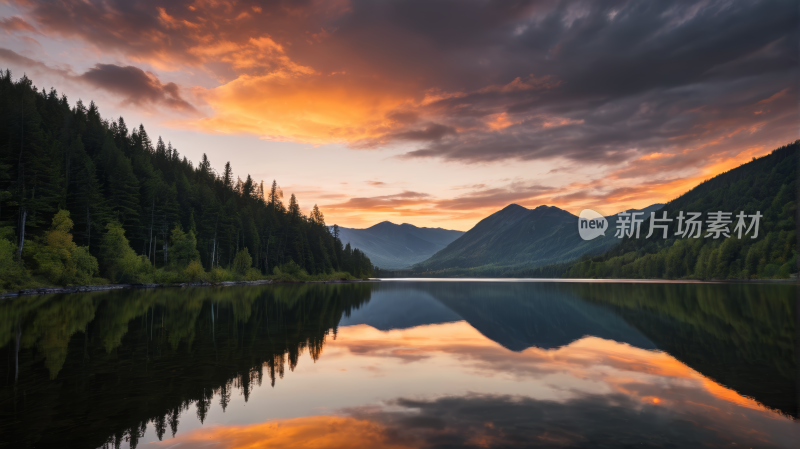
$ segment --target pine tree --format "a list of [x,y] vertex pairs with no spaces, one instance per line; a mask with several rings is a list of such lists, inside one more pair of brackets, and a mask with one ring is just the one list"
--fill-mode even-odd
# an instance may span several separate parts
[[223,185],[226,187],[230,188],[232,185],[232,175],[233,177],[230,161],[228,161],[225,165],[223,175]]

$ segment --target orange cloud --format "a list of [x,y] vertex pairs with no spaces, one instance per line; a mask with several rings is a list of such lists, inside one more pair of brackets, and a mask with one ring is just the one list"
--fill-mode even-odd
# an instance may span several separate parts
[[203,97],[216,112],[213,116],[188,124],[200,130],[210,130],[223,133],[248,133],[258,135],[267,140],[304,142],[318,144],[325,144],[337,142],[351,142],[371,138],[379,138],[395,127],[395,122],[387,117],[389,112],[410,101],[411,97],[401,92],[395,93],[359,83],[347,76],[327,77],[310,73],[303,68],[287,64],[282,69],[267,75],[259,76],[242,75],[229,83],[206,92]]

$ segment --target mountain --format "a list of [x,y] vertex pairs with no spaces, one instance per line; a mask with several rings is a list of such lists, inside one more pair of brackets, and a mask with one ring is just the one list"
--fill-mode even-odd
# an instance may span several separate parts
[[365,253],[374,264],[382,268],[392,269],[408,267],[424,260],[444,248],[462,235],[464,231],[448,230],[436,228],[417,227],[406,223],[399,225],[385,221],[365,229],[339,228],[339,238],[345,246],[349,242],[352,248],[357,248]]
[[[619,244],[602,254],[573,264],[565,270],[565,277],[580,278],[746,279],[751,278],[789,278],[791,273],[797,273],[796,219],[798,199],[798,168],[800,149],[800,141],[796,141],[706,181],[666,204],[663,209],[673,221],[669,223],[668,238],[664,239],[662,235],[622,239]],[[710,219],[709,213],[718,211],[731,212],[730,237],[674,238],[678,223],[677,216],[681,212],[701,212],[703,221]],[[737,222],[736,215],[743,210],[746,215],[761,213],[757,235],[744,233],[740,239],[734,231]],[[649,229],[649,218],[642,223],[643,229]],[[707,234],[707,224],[703,223],[702,234]]]
[[[474,227],[445,248],[423,262],[413,267],[415,271],[439,271],[459,268],[540,266],[568,262],[577,259],[585,254],[598,254],[619,243],[619,239],[613,236],[616,223],[616,215],[607,217],[609,231],[605,235],[586,241],[581,238],[578,231],[578,217],[557,207],[543,205],[531,210],[516,204],[512,204],[482,220]],[[649,213],[661,208],[663,204],[654,204],[644,209],[628,211]]]

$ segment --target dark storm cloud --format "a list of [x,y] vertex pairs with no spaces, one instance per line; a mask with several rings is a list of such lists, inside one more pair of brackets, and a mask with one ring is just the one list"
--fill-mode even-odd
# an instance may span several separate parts
[[163,84],[153,75],[145,72],[137,67],[129,66],[124,67],[111,64],[97,64],[79,77],[83,81],[92,85],[123,97],[125,101],[136,105],[157,104],[184,111],[195,111],[195,108],[181,97],[178,86],[174,83]]
[[465,396],[453,396],[430,400],[397,399],[386,404],[403,410],[391,412],[373,408],[351,409],[353,417],[377,422],[386,426],[386,435],[396,443],[428,448],[460,448],[483,447],[508,448],[541,447],[698,447],[779,447],[767,435],[747,429],[731,428],[726,415],[713,408],[665,407],[643,403],[625,395],[617,394],[603,396],[583,395],[565,402],[548,401],[521,396],[489,395],[470,394]]

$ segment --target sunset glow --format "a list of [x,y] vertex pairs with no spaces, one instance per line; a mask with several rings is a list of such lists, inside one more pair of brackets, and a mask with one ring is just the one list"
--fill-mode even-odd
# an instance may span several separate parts
[[[355,0],[263,3],[249,0],[164,2],[147,0],[127,3],[63,0],[45,3],[14,0],[0,4],[0,62],[16,75],[29,74],[42,86],[58,86],[71,100],[96,101],[105,117],[125,116],[129,123],[143,123],[152,135],[161,135],[196,163],[205,152],[217,168],[230,160],[237,176],[277,181],[287,193],[296,193],[305,212],[318,203],[329,223],[362,228],[383,220],[463,230],[512,202],[531,208],[547,203],[575,213],[589,205],[612,212],[671,200],[704,180],[797,139],[796,38],[786,34],[791,17],[771,2],[752,4],[729,2],[685,9],[678,5],[573,1],[546,3],[458,2],[363,2]],[[724,25],[737,20],[747,24],[746,31]],[[207,135],[226,136],[223,140],[208,140]]]

